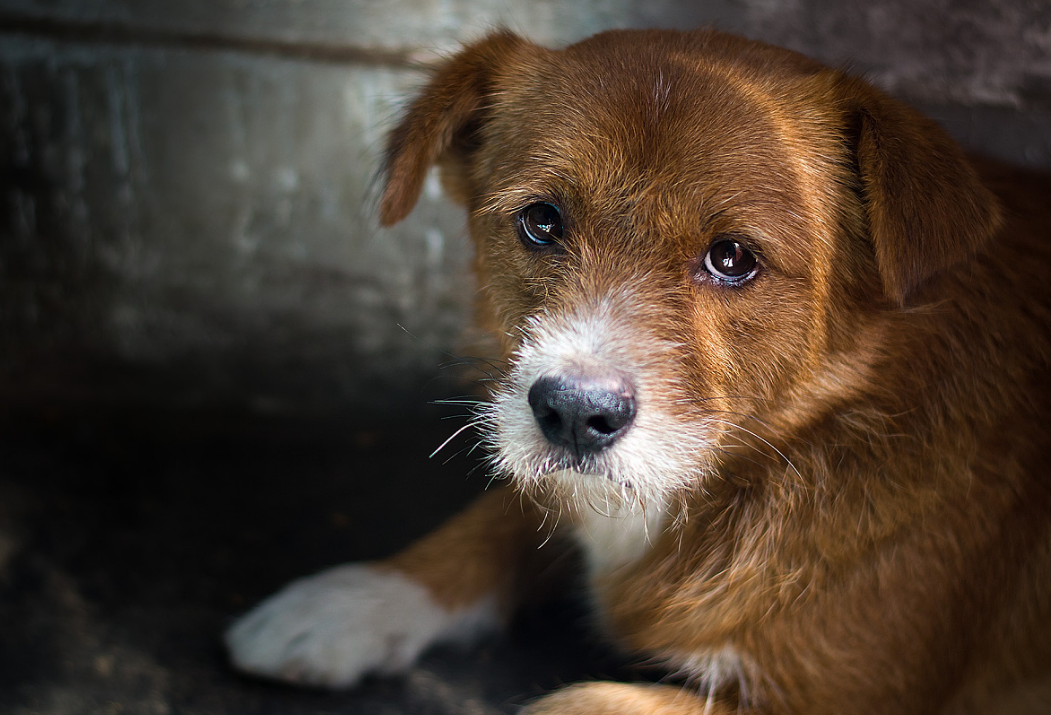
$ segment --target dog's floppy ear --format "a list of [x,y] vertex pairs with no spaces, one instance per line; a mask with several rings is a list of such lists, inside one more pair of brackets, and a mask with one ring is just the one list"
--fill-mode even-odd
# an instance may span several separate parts
[[508,31],[498,31],[464,49],[440,66],[421,94],[410,106],[399,124],[389,136],[384,167],[384,189],[380,205],[380,220],[382,225],[389,226],[405,218],[417,201],[427,170],[457,143],[465,140],[464,134],[475,128],[490,94],[493,74],[507,63],[510,58],[527,45],[526,41]]
[[998,229],[1001,218],[998,200],[983,184],[959,147],[938,124],[911,108],[858,80],[850,80],[847,94],[856,133],[856,160],[871,239],[887,297],[903,306],[912,292],[929,278],[972,255]]

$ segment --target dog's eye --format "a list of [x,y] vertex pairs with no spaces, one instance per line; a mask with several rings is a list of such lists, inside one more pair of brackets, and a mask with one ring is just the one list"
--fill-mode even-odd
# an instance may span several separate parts
[[528,247],[535,248],[552,246],[561,241],[563,234],[563,226],[561,212],[556,206],[548,203],[534,203],[521,210],[517,215],[517,225],[520,238]]
[[704,268],[712,277],[727,283],[739,283],[747,280],[754,276],[758,267],[758,260],[754,253],[737,241],[730,238],[723,238],[715,241],[710,247],[704,258]]

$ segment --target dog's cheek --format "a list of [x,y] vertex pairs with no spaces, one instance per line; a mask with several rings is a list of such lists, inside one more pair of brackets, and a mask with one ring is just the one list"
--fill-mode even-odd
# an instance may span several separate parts
[[764,285],[744,289],[702,288],[694,300],[692,343],[697,347],[690,359],[691,384],[713,398],[733,398],[738,404],[728,409],[764,411],[775,405],[770,404],[790,390],[793,383],[812,360],[816,343],[821,343],[822,322],[814,295],[804,287],[781,280],[771,279]]
[[525,324],[527,316],[535,314],[550,295],[552,268],[543,258],[531,256],[520,246],[516,237],[505,235],[509,232],[495,220],[474,219],[471,230],[475,249],[475,271],[480,289],[479,294],[478,316],[484,326],[503,340],[505,357],[516,347],[521,337],[520,328]]

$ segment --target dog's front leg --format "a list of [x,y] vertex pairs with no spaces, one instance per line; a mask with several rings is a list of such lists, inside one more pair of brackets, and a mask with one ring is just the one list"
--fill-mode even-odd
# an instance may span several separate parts
[[540,529],[542,521],[534,509],[503,488],[487,493],[447,523],[386,561],[343,565],[294,582],[236,621],[225,636],[234,666],[249,673],[296,683],[332,687],[350,687],[367,673],[395,673],[408,667],[424,649],[437,642],[469,639],[500,625],[522,593],[544,536]]
[[570,686],[542,698],[524,709],[520,715],[722,715],[737,711],[736,709],[724,708],[720,703],[711,701],[677,687],[661,685],[616,683],[610,682],[593,682]]

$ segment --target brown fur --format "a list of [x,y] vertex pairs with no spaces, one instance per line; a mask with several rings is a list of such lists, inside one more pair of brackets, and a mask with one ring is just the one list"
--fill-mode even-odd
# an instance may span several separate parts
[[[741,656],[735,680],[700,698],[665,688],[602,684],[567,689],[535,704],[535,713],[730,713],[740,707],[763,713],[954,713],[1051,711],[1051,452],[1048,435],[1051,346],[1051,180],[988,162],[970,162],[936,124],[863,82],[784,50],[707,31],[605,33],[556,53],[501,32],[467,48],[440,68],[391,137],[381,219],[389,225],[409,214],[430,164],[440,162],[448,192],[467,206],[477,254],[481,320],[502,342],[503,358],[515,363],[531,316],[579,312],[603,295],[626,292],[632,310],[617,318],[640,336],[630,359],[654,364],[654,407],[685,430],[702,417],[711,419],[714,448],[696,456],[703,477],[675,491],[675,520],[642,558],[595,583],[596,600],[614,637],[627,647],[679,666],[729,645]],[[512,505],[501,491],[390,563],[428,585],[440,602],[456,607],[497,589],[509,603],[522,582],[515,565],[543,539],[541,511]],[[698,261],[715,235],[744,235],[759,246],[763,272],[745,287],[728,290],[697,279]],[[567,237],[557,257],[529,253],[516,238],[510,217],[531,200],[556,200],[565,208]]]

